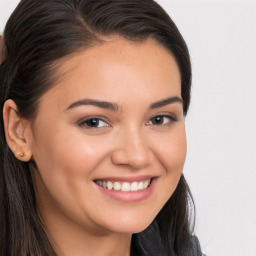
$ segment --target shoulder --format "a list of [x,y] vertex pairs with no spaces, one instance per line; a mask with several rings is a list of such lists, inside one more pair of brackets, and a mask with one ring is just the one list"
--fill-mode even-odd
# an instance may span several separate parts
[[191,236],[190,238],[182,249],[181,254],[179,255],[184,256],[207,256],[202,253],[199,241],[197,237],[195,236]]

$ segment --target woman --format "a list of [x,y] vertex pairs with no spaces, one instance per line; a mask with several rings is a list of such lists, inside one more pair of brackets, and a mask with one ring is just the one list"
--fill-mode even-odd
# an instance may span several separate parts
[[80,0],[22,0],[8,21],[4,33],[0,71],[1,95],[1,167],[0,188],[1,214],[0,255],[70,255],[74,256],[85,255],[202,255],[196,237],[192,236],[193,224],[190,220],[193,203],[189,189],[182,173],[186,152],[186,142],[184,118],[189,108],[191,80],[191,69],[188,51],[185,42],[171,19],[157,3],[151,0]]

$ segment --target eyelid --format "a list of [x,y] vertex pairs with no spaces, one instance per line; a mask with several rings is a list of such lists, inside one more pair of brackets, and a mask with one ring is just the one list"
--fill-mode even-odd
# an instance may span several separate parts
[[[107,118],[100,116],[87,116],[89,117],[81,118],[81,119],[77,121],[77,123],[80,127],[84,126],[88,129],[99,129],[105,127],[109,127],[111,126],[108,120],[105,119]],[[86,121],[92,120],[93,119],[97,119],[106,123],[107,124],[106,126],[96,127],[91,127],[85,124]]]
[[168,125],[174,122],[177,122],[178,121],[177,116],[173,113],[169,113],[170,112],[166,113],[159,113],[151,117],[147,123],[147,125],[157,125],[157,124],[149,124],[149,122],[151,122],[153,118],[158,117],[165,117],[171,119],[169,120],[171,121],[166,124],[158,124],[159,125],[157,126],[164,125]]
[[[102,128],[111,127],[110,121],[105,117],[104,116],[100,116],[94,115],[96,116],[91,116],[85,117],[80,119],[76,122],[78,126],[82,127],[86,127],[88,129],[98,129]],[[178,121],[177,117],[174,113],[166,112],[161,112],[163,113],[158,113],[150,117],[149,121],[147,121],[146,125],[154,125],[158,126],[163,125],[170,125],[174,122],[176,122]],[[92,127],[85,124],[86,121],[92,120],[93,119],[97,119],[101,121],[106,123],[106,125],[99,127]],[[170,121],[168,123],[162,124],[156,124],[150,123],[154,117],[164,117],[169,118]]]

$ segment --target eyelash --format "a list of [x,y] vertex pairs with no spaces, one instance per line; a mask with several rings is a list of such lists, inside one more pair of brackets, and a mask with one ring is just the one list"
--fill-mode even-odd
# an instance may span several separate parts
[[[151,118],[149,122],[146,123],[149,125],[169,125],[174,122],[177,122],[178,121],[175,115],[171,114],[159,114],[161,115],[157,115]],[[150,124],[149,123],[150,121],[151,123],[153,119],[157,119],[155,118],[165,118],[169,119],[167,123],[155,124],[154,123]]]
[[[104,127],[109,127],[111,126],[104,118],[100,117],[92,117],[85,119],[78,122],[78,124],[80,127],[84,127],[84,126],[88,129],[96,129]],[[171,114],[160,114],[155,116],[154,116],[145,124],[150,125],[158,125],[156,126],[165,125],[169,125],[174,122],[176,122],[178,121],[175,115]],[[155,118],[165,118],[170,119],[166,122],[168,123],[163,123],[157,124],[152,122],[153,119],[157,119]],[[97,126],[95,127],[88,125],[90,121],[91,123],[92,121],[96,121],[95,124],[98,125],[102,122],[103,122],[107,125]]]
[[[105,118],[99,117],[89,117],[91,118],[87,118],[78,122],[78,124],[80,127],[84,127],[84,126],[88,129],[95,129],[104,127],[108,127],[110,126],[106,120],[103,119]],[[94,120],[99,124],[100,122],[104,122],[106,125],[99,127],[95,127],[88,125],[88,123],[93,121]]]

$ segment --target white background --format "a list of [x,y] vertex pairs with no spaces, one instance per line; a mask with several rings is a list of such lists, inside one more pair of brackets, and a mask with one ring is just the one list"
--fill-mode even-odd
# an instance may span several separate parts
[[[174,20],[184,37],[190,49],[193,69],[193,88],[191,109],[186,119],[188,140],[188,154],[184,172],[190,186],[195,199],[197,210],[197,218],[196,233],[200,240],[203,251],[209,256],[256,256],[256,116],[256,5],[256,0],[247,1],[243,0],[190,0],[158,0]],[[19,1],[16,0],[0,0],[0,31],[2,32],[5,23],[10,13]]]

